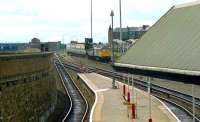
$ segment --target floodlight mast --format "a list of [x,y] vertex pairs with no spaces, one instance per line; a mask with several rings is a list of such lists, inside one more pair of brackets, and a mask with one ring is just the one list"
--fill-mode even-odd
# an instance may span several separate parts
[[93,0],[91,0],[91,40],[93,37]]

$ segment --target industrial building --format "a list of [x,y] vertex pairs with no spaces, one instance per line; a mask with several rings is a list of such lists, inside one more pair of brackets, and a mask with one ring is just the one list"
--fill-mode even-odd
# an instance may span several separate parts
[[23,50],[27,48],[28,48],[28,44],[26,43],[0,43],[0,52],[14,52],[19,50]]
[[29,44],[30,49],[31,48],[35,48],[40,49],[41,48],[40,41],[38,38],[33,38]]
[[33,38],[29,44],[30,48],[35,48],[39,49],[43,52],[51,52],[58,51],[64,49],[66,49],[66,45],[62,44],[61,45],[61,41],[55,42],[40,42],[40,40],[36,38]]
[[61,41],[57,41],[59,42],[47,42],[41,43],[41,51],[45,52],[48,51],[52,52],[53,51],[59,51],[61,48]]
[[53,52],[57,51],[64,50],[66,49],[66,45],[65,44],[61,44],[61,41],[53,42],[40,42],[40,40],[36,38],[34,38],[30,41],[32,42],[26,43],[0,43],[0,52],[9,52],[24,51],[28,49],[38,49],[39,51],[46,52]]

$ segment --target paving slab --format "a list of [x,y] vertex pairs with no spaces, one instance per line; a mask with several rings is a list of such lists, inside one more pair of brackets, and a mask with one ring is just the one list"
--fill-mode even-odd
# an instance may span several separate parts
[[[95,73],[88,73],[86,74],[78,74],[81,79],[88,84],[89,87],[95,92],[97,96],[96,98],[96,102],[94,106],[94,110],[92,111],[91,116],[93,122],[147,122],[149,117],[149,101],[148,103],[149,98],[148,94],[145,92],[135,88],[133,90],[131,86],[128,87],[126,84],[126,95],[124,100],[123,93],[123,87],[124,83],[116,82],[118,89],[112,89],[112,79],[109,78]],[[153,122],[175,122],[179,121],[171,111],[160,101],[156,98],[152,96],[151,95],[151,100],[152,116]],[[136,119],[132,119],[131,112],[131,110],[126,103],[128,102],[126,102],[128,91],[130,92],[131,99],[131,103],[134,103],[136,106]]]

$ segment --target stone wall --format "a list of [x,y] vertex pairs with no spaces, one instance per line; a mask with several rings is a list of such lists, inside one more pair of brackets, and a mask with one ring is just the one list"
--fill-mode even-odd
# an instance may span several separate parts
[[55,77],[54,73],[53,58],[53,53],[38,53],[36,54],[28,54],[4,55],[0,55],[0,122],[25,122],[29,121],[31,122],[46,121],[49,115],[53,112],[57,102],[57,97]]

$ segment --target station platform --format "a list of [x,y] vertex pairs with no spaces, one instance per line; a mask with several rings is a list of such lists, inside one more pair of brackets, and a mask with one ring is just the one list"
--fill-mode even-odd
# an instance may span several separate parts
[[[130,103],[134,103],[135,105],[135,112],[136,117],[134,120],[132,117],[132,110],[129,104],[127,104],[127,94],[124,98],[123,93],[123,83],[117,82],[116,83],[116,87],[117,85],[118,89],[112,89],[112,79],[109,78],[95,73],[89,73],[85,74],[78,74],[81,79],[95,92],[96,96],[96,98],[95,103],[91,112],[91,118],[90,116],[92,122],[148,122],[149,116],[149,98],[147,93],[141,90],[134,88],[134,90],[126,85],[126,94],[130,91]],[[152,96],[151,97],[151,104],[152,122],[179,122],[178,118],[168,109],[166,105],[156,98]]]

